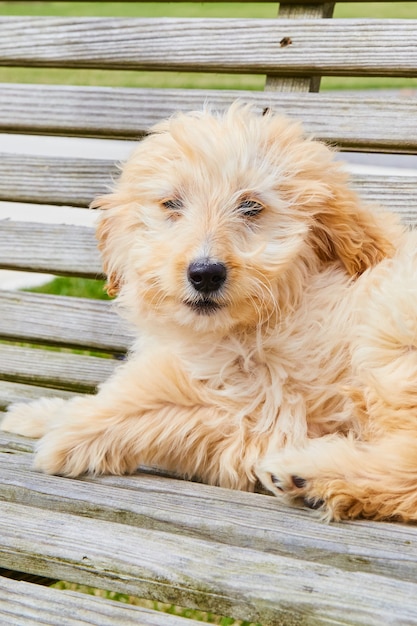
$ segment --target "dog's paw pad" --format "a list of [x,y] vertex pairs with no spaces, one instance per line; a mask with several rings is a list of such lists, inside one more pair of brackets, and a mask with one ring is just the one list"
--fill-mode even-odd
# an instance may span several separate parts
[[280,477],[276,474],[272,473],[269,475],[271,482],[275,488],[282,492],[294,491],[294,488],[301,490],[307,486],[307,482],[305,479],[298,476],[292,475],[286,478]]

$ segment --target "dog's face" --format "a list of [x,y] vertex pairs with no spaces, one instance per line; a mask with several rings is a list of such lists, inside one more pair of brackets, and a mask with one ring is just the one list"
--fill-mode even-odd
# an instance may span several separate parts
[[321,144],[303,137],[299,126],[282,117],[257,115],[247,108],[235,105],[225,114],[195,113],[177,116],[155,127],[126,164],[114,192],[97,200],[95,206],[106,209],[99,221],[98,235],[111,292],[120,291],[122,300],[137,319],[150,318],[203,331],[226,330],[236,326],[255,326],[272,318],[276,312],[293,305],[303,288],[306,274],[329,262],[341,262],[351,275],[359,273],[387,254],[391,250],[371,215],[359,207],[358,198],[345,187],[345,176],[334,162],[331,151]]

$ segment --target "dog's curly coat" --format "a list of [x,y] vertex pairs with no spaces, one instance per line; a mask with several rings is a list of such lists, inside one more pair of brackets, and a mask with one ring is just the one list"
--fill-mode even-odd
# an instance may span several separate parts
[[121,309],[141,334],[129,357],[93,397],[47,400],[13,406],[1,428],[41,438],[35,463],[44,472],[75,476],[85,472],[121,474],[134,471],[141,464],[152,464],[225,487],[253,490],[257,477],[277,496],[302,499],[328,519],[363,517],[417,520],[417,236],[403,229],[394,217],[367,208],[347,185],[347,176],[329,148],[303,135],[298,124],[268,112],[262,117],[246,106],[234,105],[224,114],[200,113],[180,114],[156,126],[126,164],[113,192],[97,199],[93,205],[102,209],[97,231],[110,293],[117,293]]

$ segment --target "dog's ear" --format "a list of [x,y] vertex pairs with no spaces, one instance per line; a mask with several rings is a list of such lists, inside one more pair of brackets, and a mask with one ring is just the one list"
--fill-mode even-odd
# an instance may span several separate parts
[[[325,262],[340,261],[351,276],[359,275],[385,258],[393,255],[400,236],[400,228],[394,216],[379,214],[370,207],[365,205],[359,197],[349,186],[349,176],[343,164],[335,159],[334,151],[325,144],[304,135],[301,126],[280,116],[275,116],[267,111],[260,119],[267,132],[266,145],[277,165],[278,177],[277,187],[281,198],[288,201],[290,208],[295,208],[304,217],[308,214],[310,234],[310,242],[317,255]],[[279,172],[286,172],[286,176],[281,176]]]
[[392,256],[395,249],[395,241],[398,230],[397,222],[387,214],[382,217],[375,212],[370,207],[364,206],[357,194],[350,189],[343,180],[343,184],[331,185],[331,196],[326,200],[316,213],[312,233],[315,245],[321,258],[330,261],[339,259],[351,276],[361,275],[367,268],[374,266],[384,258]]
[[103,270],[107,277],[106,289],[109,296],[115,296],[119,292],[122,280],[120,270],[117,266],[116,254],[117,248],[118,216],[117,207],[115,200],[114,193],[97,197],[91,204],[89,208],[100,209],[100,214],[96,226],[96,236],[98,240],[98,247],[101,253],[103,264]]

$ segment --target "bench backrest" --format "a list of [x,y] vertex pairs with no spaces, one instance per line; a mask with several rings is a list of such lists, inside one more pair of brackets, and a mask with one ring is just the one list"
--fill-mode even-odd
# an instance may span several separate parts
[[[14,84],[0,84],[0,133],[132,140],[141,137],[152,124],[180,109],[185,110],[201,107],[207,100],[222,109],[238,98],[252,103],[261,110],[266,106],[302,120],[308,132],[344,150],[405,153],[417,152],[417,100],[410,98],[386,98],[364,93],[318,92],[321,76],[356,76],[417,77],[417,28],[412,20],[322,19],[331,17],[335,3],[296,0],[281,3],[277,18],[265,19],[237,18],[102,18],[0,17],[0,66],[22,67],[201,72],[266,76],[264,91],[200,89],[126,88]],[[89,392],[112,371],[114,360],[99,356],[122,355],[130,343],[129,334],[106,301],[2,290],[0,298],[0,409],[12,401],[44,395]],[[18,153],[2,148],[0,135],[0,205],[13,210],[25,202],[29,221],[9,220],[0,221],[0,268],[97,279],[103,276],[92,227],[36,222],[39,205],[69,206],[74,213],[84,212],[95,195],[104,192],[118,172],[114,159],[88,158],[84,154],[54,156]],[[365,198],[400,212],[406,223],[414,224],[417,214],[416,176],[360,172],[353,175],[353,184]],[[39,349],[38,344],[99,353],[97,355]]]

